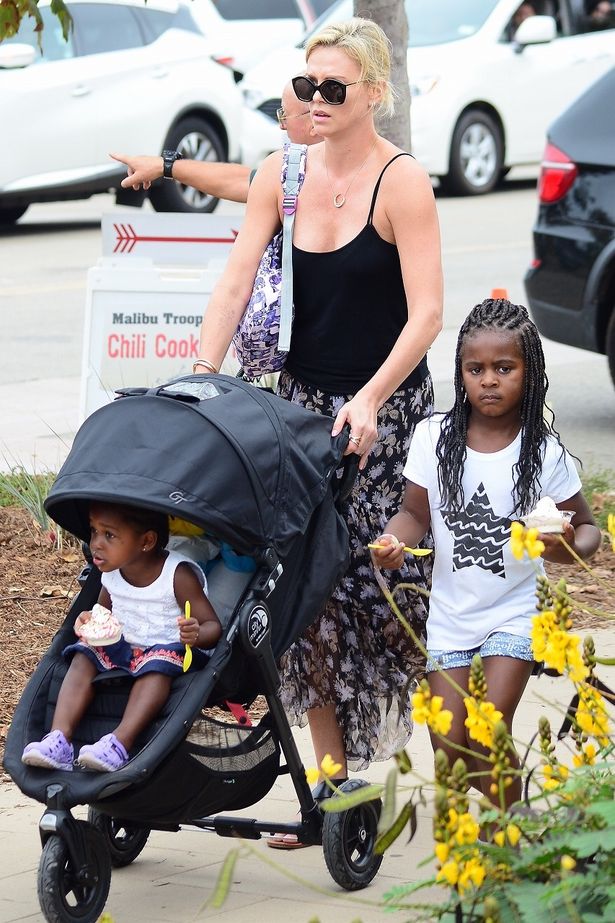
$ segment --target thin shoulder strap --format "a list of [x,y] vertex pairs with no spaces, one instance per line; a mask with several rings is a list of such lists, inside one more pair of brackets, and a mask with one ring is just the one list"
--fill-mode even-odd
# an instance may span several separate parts
[[284,150],[284,165],[282,173],[283,195],[283,216],[282,267],[280,317],[278,349],[284,352],[289,351],[292,328],[292,305],[293,295],[292,272],[292,244],[293,228],[298,195],[305,175],[307,146],[291,143]]
[[397,159],[402,156],[413,156],[406,152],[401,152],[396,155],[383,167],[376,184],[372,198],[371,205],[367,221],[368,224],[372,224],[373,215],[377,196],[383,175],[390,165]]

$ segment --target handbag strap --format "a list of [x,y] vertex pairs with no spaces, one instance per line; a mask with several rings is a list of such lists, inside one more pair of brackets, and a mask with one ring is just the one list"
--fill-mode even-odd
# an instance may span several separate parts
[[283,222],[282,251],[282,272],[280,318],[278,349],[284,352],[288,352],[290,345],[292,322],[293,288],[292,281],[292,241],[294,221],[298,196],[304,176],[305,164],[303,174],[300,170],[301,162],[305,163],[307,145],[289,143],[285,152],[287,159],[286,175],[283,184],[283,197],[282,206],[284,215]]

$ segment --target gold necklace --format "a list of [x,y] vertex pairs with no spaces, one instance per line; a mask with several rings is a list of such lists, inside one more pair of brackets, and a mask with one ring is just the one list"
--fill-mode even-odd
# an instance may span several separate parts
[[376,138],[365,159],[351,179],[348,185],[343,193],[335,193],[329,176],[326,160],[326,153],[323,149],[323,157],[327,179],[330,187],[334,207],[340,209],[345,203],[348,192],[352,184],[365,165],[376,145],[378,138]]

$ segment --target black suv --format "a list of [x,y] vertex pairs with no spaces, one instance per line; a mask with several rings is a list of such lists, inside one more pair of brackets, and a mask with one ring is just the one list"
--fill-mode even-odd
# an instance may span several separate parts
[[540,332],[548,339],[607,355],[612,379],[615,385],[615,67],[595,83],[568,108],[550,127],[538,185],[539,209],[533,232],[535,257],[524,279],[529,306]]

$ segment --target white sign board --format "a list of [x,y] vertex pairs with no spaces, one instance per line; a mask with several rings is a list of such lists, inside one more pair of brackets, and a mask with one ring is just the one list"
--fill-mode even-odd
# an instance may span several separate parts
[[242,216],[232,215],[203,215],[172,213],[158,213],[141,210],[128,211],[119,210],[102,214],[103,257],[112,257],[119,262],[147,258],[158,264],[187,264],[204,267],[213,260],[220,261],[226,260],[242,222]]
[[[114,210],[102,216],[103,258],[88,273],[84,336],[80,411],[82,419],[114,398],[115,389],[125,387],[152,387],[192,372],[192,364],[198,356],[200,327],[204,310],[232,247],[243,219],[241,215],[203,215],[149,212],[145,210]],[[226,358],[222,371],[234,375],[238,366],[234,359]]]
[[[124,267],[103,258],[98,266],[88,270],[80,410],[82,419],[114,398],[114,390],[123,387],[156,386],[178,376],[192,373],[192,364],[198,356],[200,324],[210,295],[220,275],[220,270],[170,270],[147,261],[134,261]],[[233,375],[238,366],[231,361],[224,370]]]

